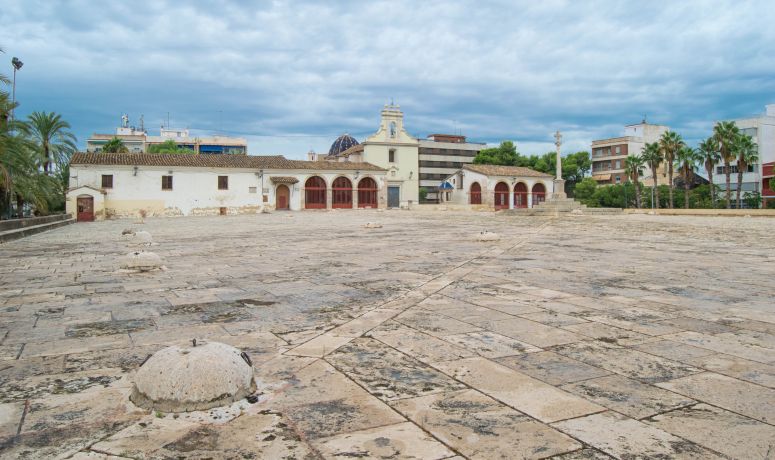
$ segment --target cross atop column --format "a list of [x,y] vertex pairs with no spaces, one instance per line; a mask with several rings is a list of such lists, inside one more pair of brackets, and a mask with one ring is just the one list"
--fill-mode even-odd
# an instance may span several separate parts
[[562,136],[559,130],[554,134],[556,149],[556,179],[561,180],[562,178],[561,173],[562,175],[561,164],[561,158],[560,147],[562,143]]
[[562,141],[562,136],[559,130],[554,134],[556,149],[556,177],[553,182],[553,199],[565,199],[566,195],[564,189],[565,182],[562,178],[561,153],[560,148]]

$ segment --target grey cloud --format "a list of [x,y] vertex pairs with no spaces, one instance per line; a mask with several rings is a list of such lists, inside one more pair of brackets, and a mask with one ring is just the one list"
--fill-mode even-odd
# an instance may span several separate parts
[[312,148],[323,152],[337,134],[346,131],[364,136],[375,129],[380,107],[393,96],[405,109],[408,130],[417,135],[458,129],[473,139],[495,143],[503,139],[515,139],[526,153],[542,153],[551,148],[551,133],[558,128],[567,132],[568,149],[586,147],[593,138],[618,135],[623,126],[647,115],[650,121],[669,124],[690,139],[705,137],[713,120],[738,117],[761,111],[772,99],[775,82],[772,72],[775,13],[768,2],[577,2],[552,0],[539,2],[185,2],[8,2],[0,21],[0,45],[11,55],[19,55],[27,63],[19,79],[20,114],[36,110],[56,110],[66,114],[82,141],[90,132],[112,130],[120,112],[141,113],[155,126],[171,111],[175,124],[209,131],[225,125],[228,131],[248,136],[252,153],[284,153],[295,157]]

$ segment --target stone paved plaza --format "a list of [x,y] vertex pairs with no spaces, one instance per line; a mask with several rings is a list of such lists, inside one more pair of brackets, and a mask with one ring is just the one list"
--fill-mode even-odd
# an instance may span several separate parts
[[[775,458],[775,219],[712,218],[635,215],[543,217],[507,216],[488,212],[332,211],[220,217],[150,219],[143,225],[124,220],[72,225],[0,246],[0,458],[131,458],[296,459],[331,458],[437,459],[454,458]],[[253,360],[259,400],[201,412],[170,414],[137,408],[128,400],[134,372],[148,355],[169,344],[188,344],[191,340],[224,342],[245,350]],[[151,232],[165,270],[129,274],[118,269],[119,258],[131,250],[120,234],[126,227]],[[475,235],[485,229],[501,234],[500,242],[476,242]],[[382,228],[362,228],[369,221],[382,223]]]

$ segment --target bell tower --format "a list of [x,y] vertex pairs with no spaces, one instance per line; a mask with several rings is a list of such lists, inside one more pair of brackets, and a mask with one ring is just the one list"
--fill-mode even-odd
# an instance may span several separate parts
[[363,142],[364,150],[363,161],[379,166],[387,170],[387,189],[388,207],[410,207],[418,203],[419,197],[419,141],[407,133],[404,128],[404,117],[399,105],[391,102],[383,107],[378,131]]

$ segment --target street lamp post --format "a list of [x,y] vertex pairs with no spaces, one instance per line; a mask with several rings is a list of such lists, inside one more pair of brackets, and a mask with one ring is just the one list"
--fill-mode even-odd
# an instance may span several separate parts
[[23,64],[17,57],[13,57],[11,62],[13,67],[13,78],[12,97],[11,115],[10,117],[12,121],[14,119],[15,97],[16,76],[16,72],[22,68]]

